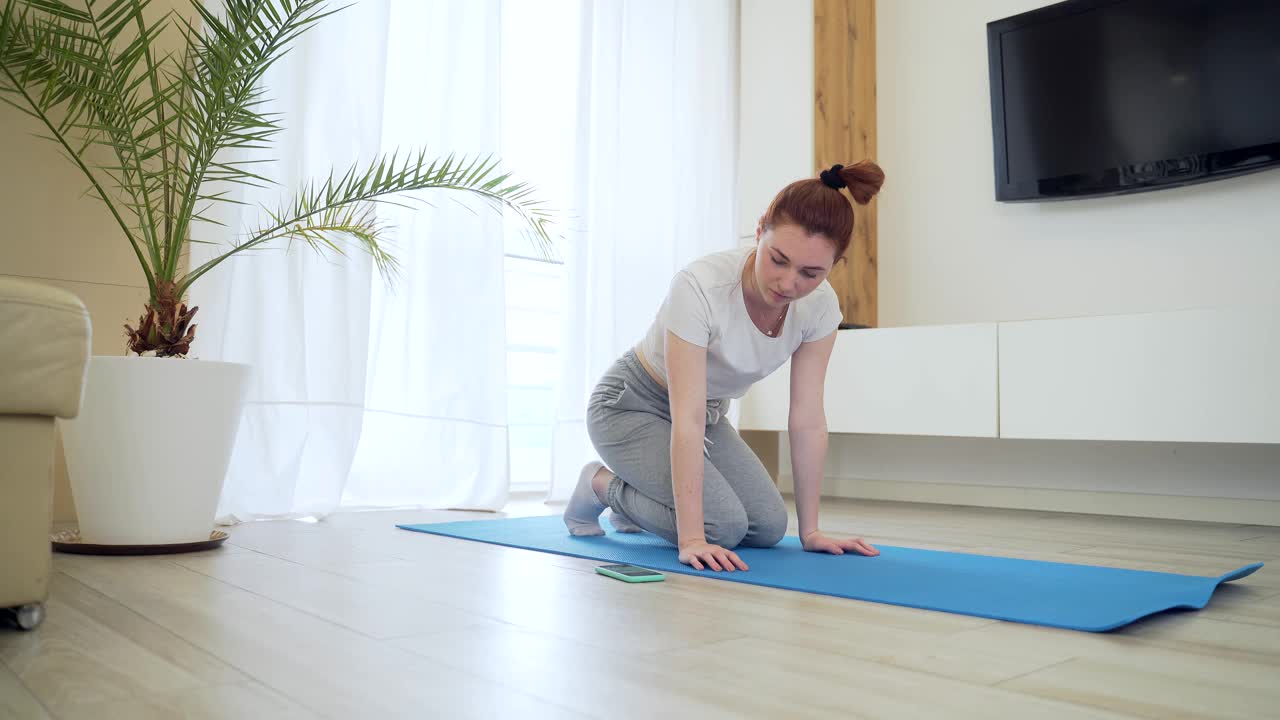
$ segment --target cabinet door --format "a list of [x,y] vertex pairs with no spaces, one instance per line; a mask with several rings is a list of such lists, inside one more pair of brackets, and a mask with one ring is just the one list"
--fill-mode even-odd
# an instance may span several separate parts
[[1085,439],[1101,440],[1280,443],[1280,315],[1274,307],[1239,309],[1215,309],[1004,323],[999,326],[1001,436],[1013,438]]
[[[997,437],[998,425],[996,324],[976,324],[839,331],[826,381],[825,405],[829,431],[836,433],[864,433],[947,436]],[[740,426],[744,429],[786,430],[789,401],[789,363],[752,389],[742,402]]]

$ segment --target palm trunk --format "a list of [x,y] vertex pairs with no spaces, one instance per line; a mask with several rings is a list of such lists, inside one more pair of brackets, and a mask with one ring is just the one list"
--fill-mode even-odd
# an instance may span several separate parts
[[154,352],[157,357],[185,357],[194,339],[197,325],[189,324],[199,307],[188,308],[177,295],[177,285],[170,281],[157,282],[155,294],[144,308],[144,312],[139,321],[137,329],[125,325],[128,352],[140,354]]

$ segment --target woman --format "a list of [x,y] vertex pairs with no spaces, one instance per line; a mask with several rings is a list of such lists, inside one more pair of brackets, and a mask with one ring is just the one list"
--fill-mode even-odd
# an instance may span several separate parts
[[603,462],[586,464],[563,517],[573,535],[603,535],[598,519],[606,506],[612,509],[611,522],[621,532],[649,531],[678,546],[680,561],[700,570],[748,570],[733,547],[772,547],[784,536],[788,521],[787,506],[762,464],[722,415],[731,399],[742,397],[749,387],[791,359],[789,431],[800,538],[806,550],[841,554],[846,551],[875,556],[879,551],[864,541],[827,538],[818,528],[818,504],[828,442],[823,400],[825,376],[841,316],[837,296],[825,278],[842,258],[853,232],[854,213],[848,197],[865,206],[879,190],[885,176],[875,163],[864,161],[848,168],[838,164],[814,178],[792,182],[776,196],[758,224],[756,245],[703,256],[678,273],[645,338],[603,375],[588,403],[588,433]]

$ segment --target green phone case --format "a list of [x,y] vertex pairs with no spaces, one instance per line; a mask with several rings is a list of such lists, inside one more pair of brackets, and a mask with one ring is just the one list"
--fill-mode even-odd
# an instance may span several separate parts
[[665,576],[659,572],[627,565],[615,565],[611,567],[630,568],[636,570],[643,570],[649,574],[641,575],[630,575],[613,570],[610,566],[597,566],[595,569],[597,573],[629,583],[635,583],[656,582],[664,580]]

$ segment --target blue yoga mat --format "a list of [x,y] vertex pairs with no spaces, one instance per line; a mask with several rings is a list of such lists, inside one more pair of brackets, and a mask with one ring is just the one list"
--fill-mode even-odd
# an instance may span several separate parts
[[804,552],[795,536],[789,536],[772,549],[742,548],[735,550],[751,570],[747,572],[698,571],[680,563],[674,547],[649,533],[627,534],[612,532],[600,537],[570,537],[559,515],[525,518],[396,525],[402,529],[614,563],[626,563],[666,572],[712,577],[716,579],[1038,625],[1094,632],[1109,631],[1155,613],[1176,608],[1203,609],[1219,584],[1245,577],[1263,566],[1259,561],[1218,577],[1207,577],[1018,559],[877,545],[880,556],[836,555]]

